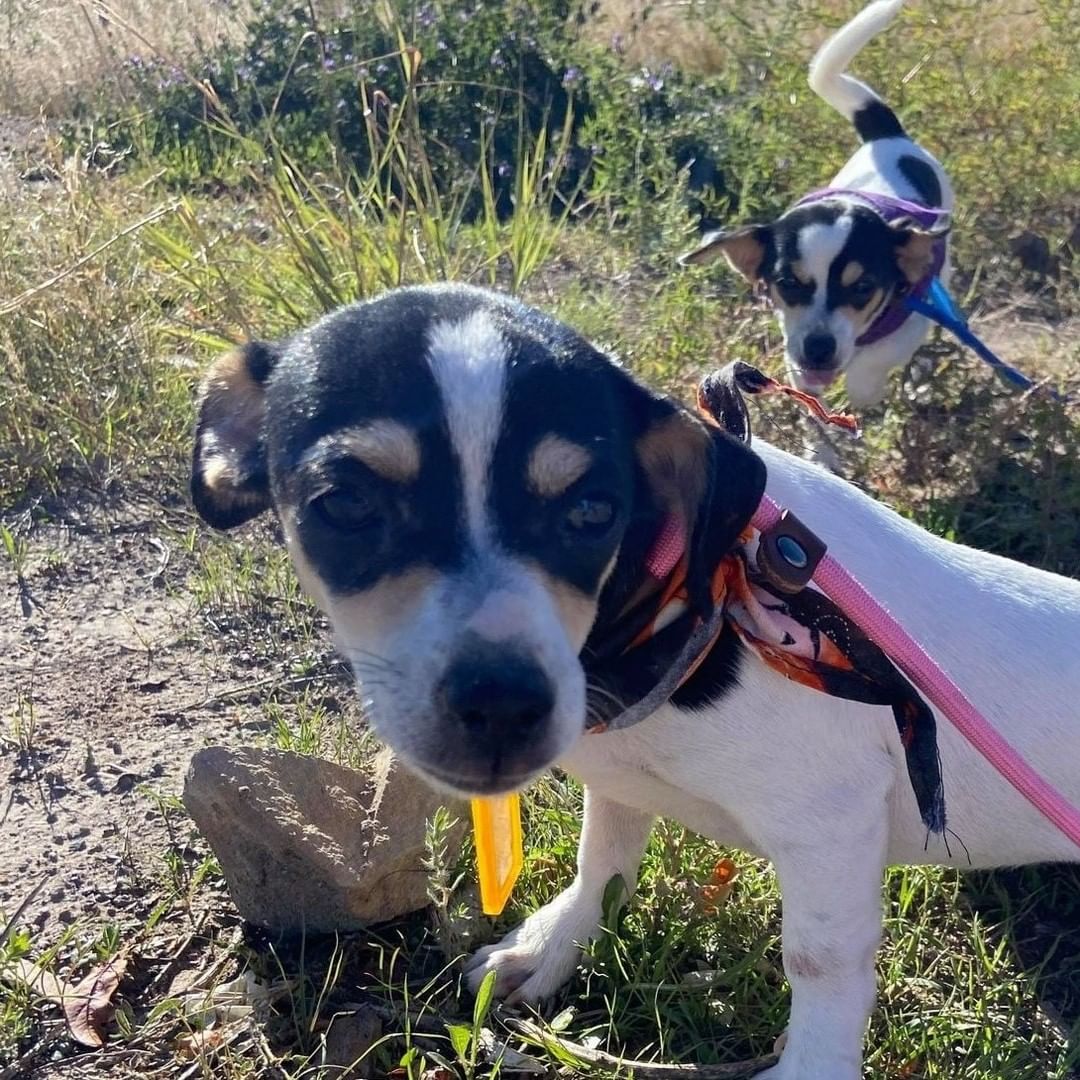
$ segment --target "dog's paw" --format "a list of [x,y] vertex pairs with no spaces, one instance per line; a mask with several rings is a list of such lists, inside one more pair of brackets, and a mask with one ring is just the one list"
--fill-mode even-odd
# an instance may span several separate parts
[[465,974],[470,988],[474,994],[490,970],[496,973],[495,994],[511,1003],[537,1003],[550,996],[569,979],[576,967],[582,946],[597,932],[600,914],[586,906],[571,888],[534,914],[499,942],[479,950],[466,967]]

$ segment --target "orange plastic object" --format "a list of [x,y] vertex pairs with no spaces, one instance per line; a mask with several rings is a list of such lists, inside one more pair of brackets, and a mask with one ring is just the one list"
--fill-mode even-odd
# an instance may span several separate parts
[[471,801],[475,843],[482,909],[486,915],[499,915],[503,910],[523,866],[523,845],[519,795],[515,793],[507,796],[476,798]]

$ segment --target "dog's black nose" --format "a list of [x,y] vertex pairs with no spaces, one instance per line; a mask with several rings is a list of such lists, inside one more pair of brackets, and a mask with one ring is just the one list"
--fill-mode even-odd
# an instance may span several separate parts
[[803,355],[803,366],[808,369],[826,369],[834,366],[836,350],[836,342],[834,337],[827,333],[812,333],[805,338],[802,351]]
[[520,747],[542,732],[555,705],[554,689],[548,677],[532,659],[517,650],[484,642],[473,644],[459,655],[442,678],[436,690],[436,703],[443,720],[449,723],[461,736],[483,742],[489,751],[496,752],[502,747]]

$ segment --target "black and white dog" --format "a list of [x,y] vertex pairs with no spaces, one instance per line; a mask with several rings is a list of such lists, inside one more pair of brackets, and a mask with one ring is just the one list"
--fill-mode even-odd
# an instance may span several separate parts
[[909,290],[924,291],[935,274],[948,282],[947,229],[954,196],[941,164],[908,137],[894,112],[867,86],[844,72],[859,51],[896,18],[904,0],[875,0],[826,42],[811,63],[809,81],[813,91],[852,122],[863,143],[827,187],[801,200],[774,222],[712,233],[679,261],[699,265],[724,254],[732,267],[767,294],[780,316],[790,377],[802,389],[818,394],[844,373],[849,401],[856,407],[872,406],[884,396],[889,371],[908,362],[928,334],[929,321],[903,308],[903,297]]
[[[213,364],[202,385],[193,463],[193,502],[209,524],[228,529],[270,508],[281,522],[299,578],[332,621],[339,647],[352,666],[376,729],[408,765],[442,788],[464,795],[515,790],[558,763],[587,785],[578,874],[568,890],[474,960],[472,984],[494,969],[499,994],[533,1002],[551,994],[574,973],[579,944],[599,932],[605,888],[616,874],[632,887],[654,815],[666,815],[717,841],[771,858],[782,886],[784,967],[793,992],[788,1041],[770,1080],[859,1080],[863,1037],[875,994],[874,956],[881,932],[883,870],[890,863],[969,862],[928,837],[905,771],[905,748],[885,709],[816,692],[783,676],[726,632],[669,702],[631,729],[587,735],[586,675],[580,655],[595,626],[641,586],[647,554],[673,515],[685,523],[693,564],[705,575],[737,543],[764,490],[799,516],[910,631],[1037,769],[1074,799],[1079,799],[1080,584],[934,537],[826,471],[758,441],[752,449],[645,387],[572,330],[509,298],[465,286],[407,288],[337,311],[280,344],[248,344]],[[940,717],[938,738],[951,824],[978,867],[1075,858],[1076,851]]]

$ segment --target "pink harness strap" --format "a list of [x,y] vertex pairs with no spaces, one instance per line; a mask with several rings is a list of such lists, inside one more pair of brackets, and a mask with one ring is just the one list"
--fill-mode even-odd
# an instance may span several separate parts
[[[989,723],[943,670],[862,585],[829,554],[824,555],[814,575],[814,580],[835,604],[904,671],[927,697],[983,756],[1031,803],[1080,848],[1080,811],[1031,767],[1023,758]],[[751,522],[761,532],[778,522],[782,509],[765,494]]]

